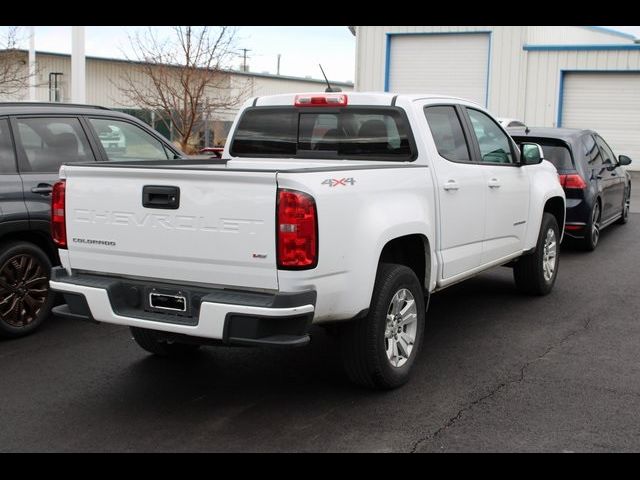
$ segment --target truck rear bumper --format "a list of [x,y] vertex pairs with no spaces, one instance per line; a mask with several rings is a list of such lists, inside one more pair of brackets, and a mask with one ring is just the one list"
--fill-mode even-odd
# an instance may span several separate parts
[[[229,344],[294,346],[304,345],[309,342],[308,329],[313,319],[316,297],[316,291],[305,292],[269,294],[218,289],[209,289],[160,283],[155,284],[141,281],[87,274],[76,274],[69,276],[64,268],[57,267],[52,270],[50,283],[51,289],[64,295],[66,304],[54,308],[53,312],[61,316],[142,328],[214,340]],[[175,293],[186,300],[185,311],[180,313],[164,312],[150,304],[148,300],[150,292]]]

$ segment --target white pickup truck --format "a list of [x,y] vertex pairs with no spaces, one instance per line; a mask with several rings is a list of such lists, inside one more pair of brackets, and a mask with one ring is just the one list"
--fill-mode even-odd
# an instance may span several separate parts
[[232,127],[222,160],[187,160],[140,161],[63,165],[52,195],[52,230],[63,266],[52,270],[50,288],[65,295],[66,304],[55,308],[57,314],[132,327],[133,337],[142,348],[159,355],[181,355],[206,344],[298,346],[308,344],[311,324],[325,325],[337,332],[347,374],[355,383],[376,388],[395,388],[406,381],[421,347],[429,295],[495,266],[512,265],[518,289],[541,296],[552,289],[558,270],[559,245],[564,225],[565,199],[554,165],[544,160],[537,144],[517,144],[482,107],[462,99],[438,96],[349,92],[269,96],[250,99],[240,111]]

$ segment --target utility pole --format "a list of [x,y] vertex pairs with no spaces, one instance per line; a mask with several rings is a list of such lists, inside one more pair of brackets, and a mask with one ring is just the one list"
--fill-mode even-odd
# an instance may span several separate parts
[[72,26],[72,45],[71,64],[72,102],[82,104],[86,103],[86,81],[85,58],[85,26]]
[[36,66],[35,43],[35,27],[30,25],[29,30],[29,52],[28,59],[29,81],[29,101],[36,102]]
[[277,75],[280,75],[280,70],[281,54],[278,54],[277,57]]
[[252,51],[249,49],[243,48],[239,50],[242,50],[243,52],[243,71],[246,72],[247,70],[246,59],[247,61],[247,52]]

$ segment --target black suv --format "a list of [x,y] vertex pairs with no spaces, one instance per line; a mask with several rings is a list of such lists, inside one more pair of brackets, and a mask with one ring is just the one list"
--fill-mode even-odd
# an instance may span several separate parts
[[158,133],[134,117],[101,107],[81,105],[42,103],[0,103],[0,335],[14,337],[32,332],[48,317],[54,302],[54,295],[49,292],[49,273],[52,266],[61,262],[50,238],[50,194],[61,164],[72,162],[183,158],[183,154]]
[[623,154],[616,158],[612,150],[602,137],[592,130],[586,130],[559,128],[509,128],[508,131],[516,142],[535,142],[542,146],[545,158],[554,164],[558,171],[561,183],[566,193],[566,211],[565,236],[573,239],[587,251],[593,251],[598,243],[601,229],[615,222],[625,224],[628,220],[630,202],[631,182],[630,174],[620,167],[631,164],[631,159]]

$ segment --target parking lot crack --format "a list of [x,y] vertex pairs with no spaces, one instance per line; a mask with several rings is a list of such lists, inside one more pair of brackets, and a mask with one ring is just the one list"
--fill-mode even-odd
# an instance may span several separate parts
[[514,384],[518,384],[524,381],[527,369],[532,365],[543,359],[553,351],[565,344],[574,336],[589,329],[592,318],[587,318],[581,327],[571,331],[566,334],[558,341],[549,346],[539,355],[523,364],[520,368],[519,374],[514,378],[513,376],[492,387],[489,392],[475,399],[458,410],[456,414],[448,419],[443,425],[436,430],[420,438],[413,443],[410,453],[415,453],[422,444],[428,441],[433,440],[439,436],[446,430],[459,421],[465,414],[476,406],[483,403],[508,386]]

